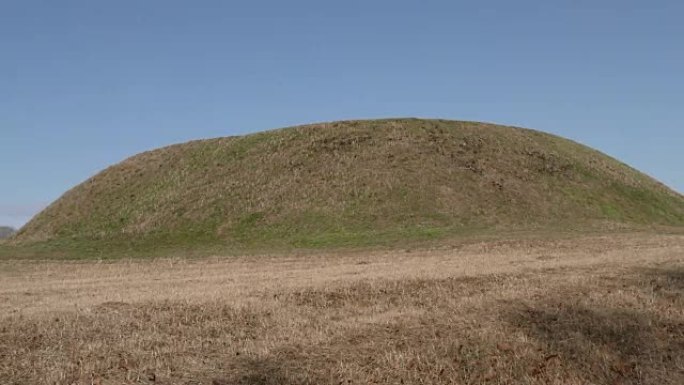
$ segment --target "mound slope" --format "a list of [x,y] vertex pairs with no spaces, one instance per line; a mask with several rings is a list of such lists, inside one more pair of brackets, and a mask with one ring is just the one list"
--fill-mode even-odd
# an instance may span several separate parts
[[312,247],[368,245],[411,239],[423,239],[476,231],[627,225],[684,225],[684,198],[651,178],[599,152],[566,139],[532,130],[471,122],[411,119],[348,121],[294,127],[243,136],[194,141],[139,154],[105,170],[72,189],[29,222],[13,239],[16,244],[96,245],[141,248],[216,245],[227,248]]

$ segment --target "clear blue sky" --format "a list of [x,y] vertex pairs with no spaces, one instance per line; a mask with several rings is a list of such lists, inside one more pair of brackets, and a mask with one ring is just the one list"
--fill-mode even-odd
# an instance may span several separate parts
[[141,151],[191,139],[239,134],[297,124],[341,119],[410,116],[475,120],[530,127],[562,135],[599,149],[651,175],[679,191],[684,191],[684,4],[680,1],[371,1],[180,1],[170,0],[62,1],[2,0],[0,10],[0,224],[20,226],[42,207],[101,169]]

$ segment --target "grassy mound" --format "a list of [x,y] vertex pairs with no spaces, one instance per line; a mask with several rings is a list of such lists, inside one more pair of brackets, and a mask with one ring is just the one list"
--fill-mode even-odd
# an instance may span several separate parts
[[469,122],[411,119],[349,121],[301,126],[243,136],[194,141],[139,154],[107,169],[66,193],[18,232],[11,243],[39,250],[98,253],[110,249],[144,253],[154,250],[261,250],[382,245],[476,233],[544,229],[596,228],[649,225],[684,226],[684,198],[649,177],[597,151],[566,139],[532,130]]

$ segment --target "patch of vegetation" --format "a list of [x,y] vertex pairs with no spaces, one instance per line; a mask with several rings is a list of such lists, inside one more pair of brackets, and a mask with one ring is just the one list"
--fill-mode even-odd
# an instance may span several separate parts
[[6,226],[0,226],[0,239],[4,239],[8,238],[13,235],[16,231],[14,228]]

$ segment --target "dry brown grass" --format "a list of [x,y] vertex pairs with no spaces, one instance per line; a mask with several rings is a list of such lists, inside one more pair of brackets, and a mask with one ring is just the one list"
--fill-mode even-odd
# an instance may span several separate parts
[[270,384],[684,384],[684,235],[631,234],[556,241],[481,243],[460,248],[425,251],[287,257],[214,258],[199,260],[162,259],[153,261],[85,262],[0,262],[0,384]]

